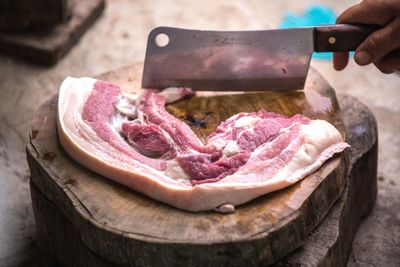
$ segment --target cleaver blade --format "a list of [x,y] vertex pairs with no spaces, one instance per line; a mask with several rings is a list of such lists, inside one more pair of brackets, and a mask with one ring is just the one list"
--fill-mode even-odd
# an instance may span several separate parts
[[[354,25],[340,24],[314,27],[249,31],[220,31],[196,30],[166,27],[159,27],[154,29],[149,33],[143,72],[142,83],[142,88],[160,88],[184,86],[190,87],[194,90],[211,91],[261,91],[265,90],[278,91],[300,90],[304,88],[312,53],[316,51],[353,51],[371,33],[376,30],[376,26],[368,25]],[[160,42],[164,36],[164,42]]]

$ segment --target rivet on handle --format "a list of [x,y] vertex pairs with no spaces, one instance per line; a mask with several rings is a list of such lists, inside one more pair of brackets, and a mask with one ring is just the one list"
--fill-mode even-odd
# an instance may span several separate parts
[[328,40],[329,44],[331,44],[332,45],[336,43],[336,38],[332,36],[331,37],[330,36]]

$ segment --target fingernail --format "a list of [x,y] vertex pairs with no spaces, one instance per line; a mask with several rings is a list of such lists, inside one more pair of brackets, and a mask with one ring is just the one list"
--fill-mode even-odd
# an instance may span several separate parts
[[354,58],[357,64],[362,65],[360,66],[366,65],[370,63],[371,57],[369,53],[365,51],[360,51],[355,54]]

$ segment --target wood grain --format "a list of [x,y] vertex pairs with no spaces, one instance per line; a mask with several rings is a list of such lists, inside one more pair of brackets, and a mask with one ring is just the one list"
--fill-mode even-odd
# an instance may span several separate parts
[[[302,246],[274,265],[277,267],[284,266],[345,266],[350,253],[354,236],[361,219],[370,213],[375,201],[377,192],[377,126],[375,118],[366,106],[353,97],[342,95],[339,99],[342,107],[348,140],[351,146],[350,153],[350,162],[348,172],[348,183],[344,191],[324,219],[306,238]],[[41,241],[40,243],[43,249],[55,255],[64,266],[116,266],[89,250],[72,224],[55,204],[46,197],[31,180],[31,193],[33,206],[38,227],[37,231]],[[359,127],[369,129],[364,132],[358,131]],[[47,264],[46,266],[55,266]]]
[[[321,221],[342,191],[346,182],[346,155],[337,156],[327,162],[318,171],[291,187],[259,198],[237,208],[235,214],[223,215],[213,212],[192,213],[179,210],[150,199],[140,194],[116,184],[84,168],[67,156],[59,145],[55,126],[56,106],[56,97],[42,106],[34,118],[30,137],[31,141],[27,148],[32,181],[47,198],[58,206],[82,237],[85,246],[109,261],[119,265],[166,266],[179,264],[183,265],[200,266],[206,265],[220,266],[228,263],[237,266],[254,266],[273,263],[301,245],[308,233]],[[330,121],[344,134],[344,129],[334,91],[314,70],[308,79],[307,88],[304,92],[255,94],[232,96],[221,96],[210,98],[195,98],[170,106],[169,110],[175,115],[194,116],[199,113],[212,111],[214,117],[205,119],[207,127],[192,127],[199,136],[204,136],[210,131],[224,118],[238,111],[254,111],[260,108],[289,115],[296,113],[302,113],[312,118],[324,118]],[[136,65],[101,75],[101,79],[112,81],[120,85],[127,91],[133,91],[139,88],[140,66]]]
[[366,217],[371,211],[374,206],[377,194],[377,174],[378,152],[378,132],[376,119],[370,110],[365,105],[355,98],[348,95],[339,95],[338,99],[342,108],[343,118],[346,127],[347,141],[351,146],[349,153],[349,157],[348,182],[343,193],[324,219],[317,227],[312,230],[302,246],[279,262],[275,267],[286,266],[346,266],[352,247],[353,238],[362,219]]

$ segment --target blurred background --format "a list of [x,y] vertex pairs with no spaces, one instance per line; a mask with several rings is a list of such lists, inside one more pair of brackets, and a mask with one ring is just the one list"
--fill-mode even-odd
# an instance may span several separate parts
[[[230,30],[278,28],[334,22],[334,17],[358,1],[349,0],[301,1],[224,0],[220,1],[212,0],[187,1],[183,0],[114,0],[106,2],[106,8],[100,17],[79,40],[77,44],[57,63],[50,67],[22,61],[4,52],[0,56],[0,266],[42,266],[43,262],[52,262],[36,247],[35,227],[29,192],[29,172],[25,157],[25,149],[32,115],[43,102],[58,92],[59,85],[66,76],[90,76],[137,62],[143,61],[147,35],[152,28],[163,25],[188,28]],[[333,70],[330,54],[313,58],[312,64],[338,92],[355,96],[369,107],[377,117],[379,128],[379,145],[378,196],[376,204],[370,216],[363,221],[356,235],[348,266],[400,266],[400,171],[400,78],[397,74],[384,75],[372,66],[358,67],[352,59],[346,71],[338,72]],[[71,0],[73,7],[93,0]],[[10,33],[0,33],[0,44],[10,37]],[[67,37],[72,33],[61,31],[60,38]],[[40,44],[44,46],[48,44],[44,41]],[[75,16],[73,12],[69,16]]]

